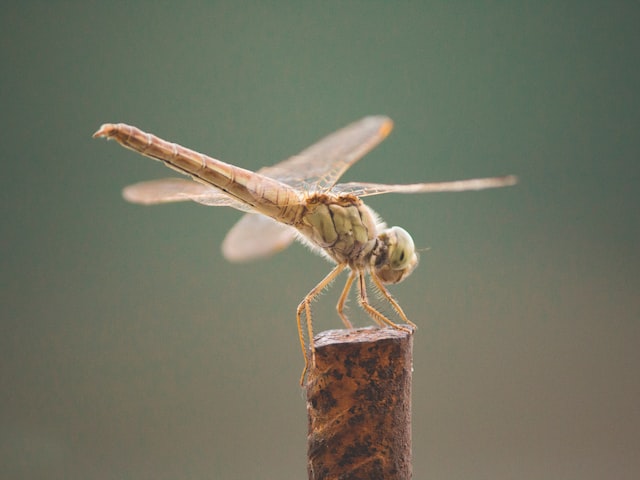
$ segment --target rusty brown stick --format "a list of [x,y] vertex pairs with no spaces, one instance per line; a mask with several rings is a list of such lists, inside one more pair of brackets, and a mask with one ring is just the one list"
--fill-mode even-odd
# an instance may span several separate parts
[[315,364],[310,367],[307,381],[308,441],[308,478],[313,480],[348,479],[352,480],[363,479],[407,480],[412,476],[411,453],[411,388],[412,366],[412,332],[391,328],[365,328],[353,330],[332,330],[317,334],[315,341]]

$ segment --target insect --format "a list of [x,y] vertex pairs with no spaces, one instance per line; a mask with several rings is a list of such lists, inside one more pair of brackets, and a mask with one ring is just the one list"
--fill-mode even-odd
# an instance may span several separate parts
[[[304,298],[296,309],[297,328],[305,363],[301,378],[303,384],[309,362],[304,338],[303,315],[305,319],[311,362],[314,354],[311,302],[346,268],[350,272],[337,304],[337,311],[346,328],[354,328],[343,310],[349,293],[355,281],[359,294],[359,304],[379,326],[387,326],[412,332],[415,327],[384,285],[399,283],[412,273],[418,262],[413,240],[405,230],[396,226],[388,228],[375,212],[363,203],[360,197],[389,193],[416,193],[476,190],[514,185],[518,179],[508,176],[433,183],[402,184],[352,183],[335,184],[347,169],[388,136],[394,123],[386,116],[370,116],[361,119],[329,135],[300,153],[275,165],[254,172],[223,162],[144,132],[135,127],[124,124],[105,124],[93,135],[115,140],[125,147],[159,161],[192,179],[171,178],[142,182],[126,187],[123,191],[124,199],[134,203],[147,205],[190,200],[204,205],[233,207],[246,213],[227,235],[222,244],[223,255],[230,261],[245,261],[264,257],[286,248],[295,238],[306,244],[336,265]],[[386,299],[405,325],[396,324],[372,305],[368,300],[366,277],[368,273],[374,288]]]

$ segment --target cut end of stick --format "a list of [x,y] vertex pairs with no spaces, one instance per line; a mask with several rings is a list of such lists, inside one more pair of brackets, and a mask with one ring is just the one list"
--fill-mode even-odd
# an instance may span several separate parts
[[398,324],[394,327],[386,327],[382,328],[374,326],[362,328],[348,329],[341,329],[327,330],[319,333],[315,336],[314,343],[316,349],[338,344],[366,343],[380,341],[395,339],[402,339],[413,334],[417,328],[407,324]]

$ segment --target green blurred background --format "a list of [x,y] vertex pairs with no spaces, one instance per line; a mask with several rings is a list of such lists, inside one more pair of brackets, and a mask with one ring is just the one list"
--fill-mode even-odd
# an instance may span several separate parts
[[[640,124],[639,9],[636,2],[238,2],[84,2],[4,2],[0,21],[1,61],[2,236],[0,366],[0,477],[39,479],[306,478],[306,409],[298,378],[302,366],[293,313],[299,301],[331,266],[298,245],[268,261],[235,266],[224,261],[218,247],[239,212],[187,204],[145,208],[124,203],[119,190],[128,183],[171,175],[162,165],[90,136],[104,122],[126,122],[237,165],[255,169],[293,155],[324,135],[367,114],[387,114],[396,121],[393,135],[346,174],[345,180],[396,182],[433,181],[515,173],[522,181],[516,188],[473,193],[373,197],[368,203],[391,224],[405,227],[424,251],[415,274],[391,290],[416,324],[413,407],[414,479],[640,478],[640,355],[639,192]],[[340,289],[338,284],[315,304],[317,331],[341,326],[333,310]]]

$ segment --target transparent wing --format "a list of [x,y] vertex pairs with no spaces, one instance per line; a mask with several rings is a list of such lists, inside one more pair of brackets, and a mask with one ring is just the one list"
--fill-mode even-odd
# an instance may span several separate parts
[[268,257],[288,247],[296,237],[296,232],[294,228],[278,222],[261,214],[253,214],[249,213],[242,217],[227,234],[222,244],[222,252],[226,259],[233,262],[241,262]]
[[411,184],[388,184],[366,183],[353,182],[336,185],[332,190],[333,193],[340,194],[352,194],[360,197],[376,195],[388,193],[419,193],[442,192],[455,192],[504,187],[517,184],[517,177],[510,175],[509,176],[442,182]]
[[[284,249],[292,243],[296,236],[294,229],[263,215],[252,213],[246,213],[228,233],[222,245],[223,254],[229,261],[238,262],[247,261],[267,257]],[[123,191],[123,195],[126,200],[134,203],[146,205],[185,201],[192,201],[211,206],[229,206],[245,212],[251,212],[251,208],[247,205],[235,200],[213,187],[189,180],[177,178],[162,179],[142,182],[126,187]]]
[[355,122],[329,135],[306,149],[297,155],[272,166],[260,169],[258,173],[278,180],[295,188],[308,192],[323,192],[330,189],[347,169],[382,141],[391,131],[394,123],[386,116],[369,116]]
[[[328,191],[348,168],[383,140],[393,128],[393,122],[386,116],[369,116],[355,122],[329,135],[303,151],[299,154],[272,166],[260,169],[257,173],[261,174],[306,192]],[[124,198],[133,203],[148,205],[191,200],[208,206],[229,206],[243,211],[252,212],[251,207],[235,200],[216,188],[190,180],[173,178],[141,182],[127,187],[123,191]]]
[[[262,168],[257,173],[270,177],[295,188],[310,192],[329,190],[348,168],[383,140],[392,131],[393,123],[389,118],[382,116],[370,116],[355,122],[331,134],[308,148],[299,154],[273,166]],[[228,233],[222,245],[223,254],[229,261],[246,261],[266,257],[284,249],[290,245],[297,235],[294,229],[259,214],[247,214],[241,218]]]
[[161,179],[141,182],[125,187],[122,193],[124,198],[129,202],[146,205],[185,201],[191,201],[210,206],[226,206],[247,212],[253,211],[250,206],[234,199],[214,187],[186,179],[174,178]]

